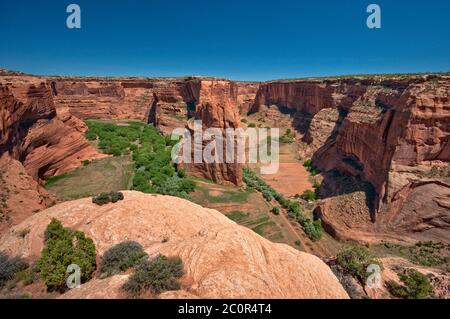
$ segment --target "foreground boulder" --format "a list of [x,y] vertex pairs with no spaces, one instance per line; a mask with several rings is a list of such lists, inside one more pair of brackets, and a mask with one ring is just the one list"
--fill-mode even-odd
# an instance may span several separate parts
[[[57,218],[67,227],[83,231],[94,241],[99,257],[111,246],[126,240],[133,240],[139,242],[150,256],[161,254],[182,257],[185,273],[181,280],[181,291],[167,292],[160,297],[171,298],[181,297],[196,298],[346,298],[349,297],[328,266],[318,258],[312,255],[298,251],[286,245],[273,243],[261,237],[249,229],[238,225],[217,211],[205,208],[185,200],[169,196],[151,195],[127,190],[123,201],[98,207],[88,198],[62,203],[38,213],[8,231],[0,240],[0,250],[26,258],[31,262],[37,259],[43,247],[44,231],[52,218]],[[121,274],[104,280],[94,279],[82,285],[80,289],[75,289],[67,292],[61,297],[74,298],[111,298],[124,297],[121,286],[127,279],[128,274]],[[23,238],[17,234],[25,229],[30,231]]]

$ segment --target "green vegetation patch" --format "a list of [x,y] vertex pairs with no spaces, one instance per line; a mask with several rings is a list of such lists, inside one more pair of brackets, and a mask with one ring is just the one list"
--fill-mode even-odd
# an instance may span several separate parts
[[225,214],[228,218],[236,222],[239,222],[247,218],[248,218],[249,214],[241,211],[232,211]]
[[108,193],[104,192],[92,198],[92,202],[100,206],[104,205],[111,202],[111,203],[115,203],[119,201],[124,199],[124,196],[122,192],[112,191]]
[[89,128],[87,135],[92,138],[98,139],[100,148],[103,152],[117,156],[123,155],[131,153],[134,164],[134,175],[132,183],[132,189],[147,193],[156,193],[175,196],[185,198],[189,198],[189,193],[195,189],[195,182],[184,174],[179,172],[171,161],[171,152],[172,148],[177,142],[161,135],[157,129],[152,125],[147,125],[142,123],[129,121],[126,125],[116,125],[112,123],[92,121],[86,121]]
[[20,257],[16,256],[15,257],[11,257],[4,252],[0,252],[0,288],[4,286],[9,281],[14,279],[17,274],[23,271],[28,268],[27,262]]
[[75,231],[63,227],[60,221],[53,219],[49,224],[45,232],[45,246],[35,266],[36,271],[40,272],[40,275],[49,290],[57,290],[62,291],[66,290],[66,281],[68,276],[67,267],[72,264],[76,264],[80,267],[81,275],[81,283],[85,282],[90,279],[96,268],[96,253],[95,246],[91,238],[86,237],[84,233],[80,231]]
[[388,288],[391,294],[396,297],[406,299],[422,299],[427,298],[433,293],[433,289],[431,284],[429,280],[425,275],[414,269],[407,269],[398,275],[402,283],[403,284],[399,284],[391,280],[388,284]]
[[154,294],[159,294],[165,291],[172,290],[178,290],[180,286],[178,279],[182,277],[183,273],[183,263],[180,257],[168,257],[160,255],[152,259],[144,259],[137,265],[135,271],[124,285],[123,289],[131,295],[136,297],[142,294],[146,290],[148,290]]
[[244,168],[243,174],[244,180],[248,187],[251,187],[262,193],[264,198],[269,202],[273,199],[275,200],[286,210],[289,217],[299,222],[302,226],[305,232],[311,240],[319,240],[322,236],[323,229],[322,229],[320,221],[313,221],[305,215],[302,206],[297,202],[288,200],[281,194],[276,191],[254,172],[248,168]]
[[370,273],[367,272],[367,267],[372,264],[376,264],[382,267],[381,262],[371,253],[369,249],[363,246],[346,246],[341,249],[338,253],[336,259],[338,265],[347,273],[355,277],[361,281],[359,282],[365,283]]
[[113,246],[106,251],[103,256],[100,266],[100,278],[103,278],[115,275],[130,268],[134,266],[143,258],[147,256],[140,244],[134,241],[125,241]]

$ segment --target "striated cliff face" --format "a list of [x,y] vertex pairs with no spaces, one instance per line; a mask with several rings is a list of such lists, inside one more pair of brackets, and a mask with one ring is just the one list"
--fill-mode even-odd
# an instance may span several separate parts
[[258,91],[260,84],[259,82],[236,82],[237,88],[237,104],[239,111],[241,115],[247,115],[254,103],[256,95]]
[[[49,78],[57,110],[64,109],[78,118],[131,119],[146,121],[157,126],[162,133],[168,135],[176,128],[182,128],[188,126],[188,119],[193,118],[203,121],[204,127],[213,127],[221,129],[238,127],[240,122],[238,105],[249,105],[252,96],[256,91],[254,83],[247,84],[243,82],[238,85],[234,82],[226,80],[194,77],[189,77],[182,79],[142,79],[122,78],[105,79],[83,78]],[[184,168],[194,175],[206,177],[220,183],[242,184],[242,176],[241,167],[232,163],[228,164],[210,164],[203,163],[194,165],[185,165]]]
[[[185,274],[181,279],[181,290],[164,292],[160,298],[337,298],[348,298],[347,294],[328,266],[316,256],[301,252],[287,245],[270,242],[249,229],[238,225],[216,210],[207,209],[186,200],[169,196],[151,195],[128,191],[124,193],[124,200],[113,204],[97,206],[88,198],[62,203],[37,214],[12,229],[0,239],[0,250],[26,258],[31,262],[37,259],[43,247],[45,229],[52,218],[57,218],[67,227],[82,231],[94,241],[99,258],[112,246],[126,240],[133,240],[139,242],[150,256],[161,254],[172,256],[180,256],[183,262]],[[64,298],[126,298],[121,287],[127,280],[129,273],[123,273],[106,279],[94,278],[77,289],[73,289],[60,296]],[[30,230],[23,239],[16,234],[25,228]]]
[[55,108],[50,87],[45,80],[33,77],[23,76],[21,77],[0,77],[0,148],[1,170],[5,184],[5,189],[10,189],[3,198],[8,212],[8,223],[14,223],[45,206],[52,201],[50,197],[39,184],[42,177],[57,175],[80,166],[82,160],[96,158],[101,156],[85,139],[83,133],[85,129],[84,124],[62,109],[60,116]]
[[[239,110],[236,103],[237,99],[237,87],[234,82],[226,80],[201,80],[198,95],[198,101],[195,112],[195,120],[202,120],[202,131],[211,128],[218,128],[224,140],[226,140],[225,130],[228,128],[238,128],[240,124]],[[235,160],[230,163],[199,163],[183,164],[182,167],[192,174],[198,176],[209,178],[219,183],[231,183],[237,185],[242,185],[242,165],[236,162],[237,153],[235,150]],[[189,121],[186,127],[191,131],[191,136],[194,136],[194,130],[193,121]],[[201,147],[203,151],[207,144],[212,141],[204,141]],[[226,154],[226,146],[224,142],[223,149],[223,154]],[[193,145],[192,153],[196,151]],[[236,143],[234,147],[236,150]]]
[[[342,187],[345,183],[334,183],[337,174],[353,178],[353,187],[360,181],[370,183],[365,189],[370,218],[361,221],[357,217],[355,223],[349,222],[354,206],[340,206],[340,211],[348,211],[348,216],[336,216],[329,208],[337,205],[322,205],[320,214],[326,225],[345,239],[364,237],[354,231],[360,227],[366,234],[397,232],[400,238],[407,233],[410,237],[450,240],[448,229],[450,225],[450,190],[447,175],[427,177],[433,166],[448,168],[450,164],[450,82],[447,77],[433,76],[418,76],[394,79],[377,78],[271,82],[262,85],[250,111],[254,112],[274,104],[282,110],[295,111],[296,115],[293,124],[302,135],[307,150],[303,153],[312,157],[314,164],[325,172],[323,195],[332,198],[359,190]],[[413,195],[420,193],[426,189],[428,195],[419,206]],[[375,224],[368,223],[371,219]]]

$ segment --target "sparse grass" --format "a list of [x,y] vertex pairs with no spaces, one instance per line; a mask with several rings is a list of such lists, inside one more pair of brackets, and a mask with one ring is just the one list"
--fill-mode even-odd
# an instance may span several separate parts
[[225,214],[228,218],[236,222],[242,221],[243,220],[249,216],[249,214],[241,211],[232,211],[230,212]]
[[64,179],[72,175],[69,173],[65,173],[60,175],[45,178],[44,185],[46,187],[48,187],[58,182],[59,181]]
[[266,228],[276,225],[275,224],[273,221],[266,221],[252,228],[253,231],[262,236],[264,235]]
[[133,176],[133,164],[129,155],[125,156],[111,157],[100,159],[93,161],[87,166],[81,167],[73,171],[64,178],[53,181],[50,185],[46,183],[46,189],[62,200],[71,200],[95,195],[105,191],[117,191],[130,189],[131,184],[131,180]]
[[419,242],[411,246],[400,245],[391,243],[387,243],[373,247],[378,255],[394,255],[403,257],[418,265],[428,267],[436,267],[445,270],[450,270],[450,246],[439,242],[428,241],[426,242]]
[[204,199],[210,203],[225,203],[229,202],[242,203],[246,202],[248,200],[248,196],[252,193],[252,189],[226,190],[224,191],[220,194],[216,196],[210,194],[209,190],[208,189],[203,187],[199,187],[199,189],[203,192],[204,196]]

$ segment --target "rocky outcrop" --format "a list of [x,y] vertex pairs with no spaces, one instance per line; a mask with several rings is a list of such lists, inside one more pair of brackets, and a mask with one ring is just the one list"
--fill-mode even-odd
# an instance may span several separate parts
[[[381,224],[375,227],[375,231],[397,232],[402,229],[413,238],[442,238],[442,232],[450,228],[449,192],[447,183],[434,180],[423,181],[423,177],[434,167],[450,167],[450,82],[448,76],[429,76],[410,76],[395,78],[377,77],[342,79],[273,82],[263,84],[258,92],[251,111],[256,112],[273,104],[281,110],[297,112],[293,124],[298,129],[307,148],[304,154],[312,156],[314,164],[327,174],[336,171],[343,175],[351,176],[370,183],[373,187],[373,194],[368,194],[373,204],[369,206],[372,221]],[[412,201],[413,189],[422,188],[422,182],[433,190],[420,209]],[[326,224],[335,224],[335,230],[339,228],[336,219],[327,219]],[[324,182],[324,188],[333,188],[325,184],[333,179],[333,173]],[[342,190],[334,189],[334,195],[342,195]],[[392,224],[389,230],[386,225],[388,219]],[[333,193],[328,191],[327,197],[333,197]],[[345,224],[345,217],[352,218],[347,215],[342,217]],[[447,235],[442,239],[449,240]],[[368,228],[375,226],[366,224]]]
[[260,83],[258,82],[236,82],[237,88],[237,104],[239,111],[241,115],[247,115],[251,108],[254,103],[256,95],[258,91]]
[[88,142],[84,137],[83,133],[86,127],[70,114],[62,112],[60,117],[54,106],[50,87],[45,80],[33,77],[22,76],[16,77],[0,78],[0,154],[3,174],[9,178],[6,182],[9,189],[18,188],[13,192],[18,192],[21,196],[9,196],[5,203],[11,223],[15,223],[48,204],[48,195],[39,185],[41,179],[47,176],[57,175],[73,169],[81,165],[81,160],[97,158],[101,156]]
[[[157,196],[127,191],[123,201],[102,206],[94,205],[90,198],[62,203],[32,216],[3,236],[0,241],[0,251],[22,256],[31,261],[36,260],[43,248],[45,228],[52,218],[58,218],[65,226],[85,232],[94,241],[99,257],[112,246],[126,240],[133,240],[139,242],[150,256],[161,254],[172,256],[180,256],[183,261],[185,274],[181,279],[181,291],[165,293],[162,297],[213,298],[348,298],[347,294],[327,265],[315,256],[301,252],[287,245],[273,243],[261,237],[251,230],[238,225],[215,210],[207,209],[185,200],[167,196]],[[95,279],[61,296],[65,298],[104,298],[125,297],[120,287],[126,280],[129,274],[121,274],[105,280]],[[16,233],[28,228],[29,232],[23,239]]]
[[[217,128],[223,141],[222,150],[222,154],[226,154],[227,147],[225,130],[229,128],[234,129],[240,127],[240,120],[239,111],[236,104],[237,94],[237,88],[234,82],[226,80],[201,80],[200,87],[195,113],[195,120],[202,122],[202,133],[209,128]],[[215,181],[219,183],[231,183],[235,185],[242,185],[242,163],[237,162],[236,141],[237,140],[233,139],[234,156],[232,161],[226,161],[225,156],[222,162],[207,163],[204,161],[201,163],[184,163],[180,166],[187,170],[190,174],[207,178]],[[201,145],[195,145],[194,130],[195,128],[192,120],[186,125],[192,136],[192,162],[194,162],[194,152],[201,147],[202,154],[206,147],[213,140],[204,140]],[[217,151],[220,145],[216,143]]]

